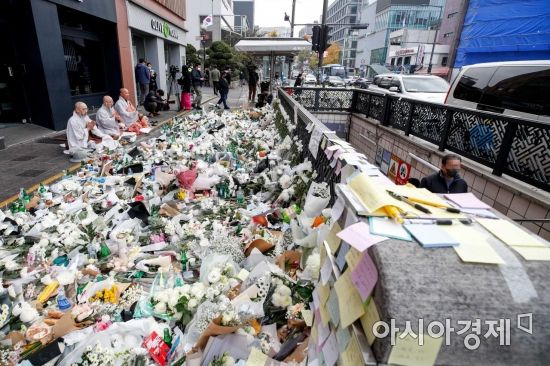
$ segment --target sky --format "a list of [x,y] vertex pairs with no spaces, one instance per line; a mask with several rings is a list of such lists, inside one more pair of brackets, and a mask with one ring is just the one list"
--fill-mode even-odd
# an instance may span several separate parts
[[[255,25],[262,27],[285,26],[291,27],[289,23],[284,21],[284,16],[285,10],[289,16],[291,16],[292,8],[292,0],[255,0]],[[295,23],[312,23],[316,20],[319,21],[322,12],[323,0],[296,0]],[[296,34],[303,26],[296,26],[295,29]],[[329,0],[329,4],[333,2],[333,0]]]

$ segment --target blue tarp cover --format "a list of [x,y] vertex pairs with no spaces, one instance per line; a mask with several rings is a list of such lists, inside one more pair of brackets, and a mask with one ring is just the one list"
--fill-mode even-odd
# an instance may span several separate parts
[[487,62],[527,60],[550,60],[550,0],[470,0],[458,48],[454,67],[459,68],[465,65]]

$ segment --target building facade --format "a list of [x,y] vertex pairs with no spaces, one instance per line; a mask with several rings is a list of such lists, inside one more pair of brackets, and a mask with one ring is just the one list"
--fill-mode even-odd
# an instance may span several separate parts
[[[299,38],[303,38],[306,36],[311,37],[313,32],[313,26],[315,25],[308,25],[301,28],[298,34]],[[314,21],[314,24],[319,24],[319,22],[318,21]]]
[[101,105],[103,96],[107,94],[116,96],[121,85],[121,74],[119,50],[117,42],[117,15],[114,0],[100,0],[81,2],[69,0],[31,0],[27,1],[5,0],[0,3],[0,24],[2,48],[0,55],[0,122],[25,122],[32,123],[56,130],[64,129],[73,110],[76,101],[83,101],[90,107],[97,107]]
[[388,57],[388,49],[390,41],[390,34],[400,29],[427,29],[437,27],[442,15],[446,0],[379,0],[362,7],[362,23],[369,23],[369,28],[365,31],[361,31],[359,38],[358,57],[360,65],[384,65]]
[[[186,27],[189,31],[188,38],[188,43],[192,45],[197,49],[201,49],[204,46],[209,47],[212,42],[222,40],[228,43],[234,44],[231,39],[235,33],[235,23],[234,4],[233,0],[224,0],[202,1],[196,0],[189,3],[187,9]],[[213,15],[213,24],[206,28],[202,28],[203,20],[210,15]],[[201,43],[201,36],[204,36],[205,42]]]
[[[467,8],[467,0],[447,0],[444,10],[438,34],[437,43],[440,44],[449,46],[449,51],[448,62],[449,66],[453,66],[456,55],[456,52],[460,38],[461,33]],[[451,77],[450,71],[447,77]]]
[[235,16],[235,28],[237,31],[241,31],[247,34],[254,29],[255,25],[254,21],[255,1],[253,0],[234,0],[233,4],[233,8]]
[[[135,82],[133,74],[135,66],[141,58],[151,63],[153,68],[156,72],[158,88],[168,92],[172,90],[172,96],[176,90],[174,70],[180,70],[185,61],[185,47],[187,43],[187,31],[183,28],[185,17],[184,7],[179,14],[171,10],[160,12],[158,6],[162,5],[155,1],[133,1],[125,0],[126,12],[119,13],[119,19],[122,23],[127,22],[131,55],[129,59],[125,57],[122,66],[125,87],[135,90]],[[128,49],[121,39],[120,46],[121,55]],[[130,73],[133,77],[130,82]]]
[[277,33],[277,37],[282,38],[286,38],[290,37],[290,27],[260,27],[259,29],[259,33],[261,34],[265,34],[265,36],[269,36],[269,33],[275,32]]
[[359,17],[362,1],[360,0],[335,0],[329,7],[327,11],[327,23],[336,25],[330,25],[329,39],[331,43],[335,42],[339,43],[342,51],[341,64],[347,67],[355,68],[356,64],[356,59],[357,40],[350,38],[350,26],[345,24],[355,24],[359,23]]

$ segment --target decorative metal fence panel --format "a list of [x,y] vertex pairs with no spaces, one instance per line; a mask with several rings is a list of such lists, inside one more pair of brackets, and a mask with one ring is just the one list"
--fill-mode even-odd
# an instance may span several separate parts
[[[499,176],[504,173],[550,192],[550,124],[505,116],[488,112],[460,108],[434,103],[429,103],[371,91],[352,89],[324,88],[286,88],[287,93],[291,95],[301,106],[310,111],[337,111],[347,113],[358,113],[378,121],[383,125],[404,131],[406,135],[411,134],[434,144],[442,151],[447,149],[469,158],[493,169],[493,174]],[[304,127],[305,137],[310,135]],[[278,95],[284,95],[281,88]]]

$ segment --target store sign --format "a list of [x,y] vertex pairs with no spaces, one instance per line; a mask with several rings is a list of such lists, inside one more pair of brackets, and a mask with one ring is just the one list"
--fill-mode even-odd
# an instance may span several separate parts
[[395,51],[395,56],[399,56],[408,55],[416,53],[416,49],[412,48],[406,48],[404,49],[400,49]]
[[158,20],[154,19],[151,19],[151,26],[153,30],[160,32],[164,35],[165,38],[172,37],[170,38],[178,39],[179,35],[177,30],[169,26],[170,25],[166,22],[162,22]]

